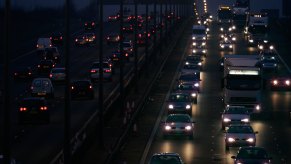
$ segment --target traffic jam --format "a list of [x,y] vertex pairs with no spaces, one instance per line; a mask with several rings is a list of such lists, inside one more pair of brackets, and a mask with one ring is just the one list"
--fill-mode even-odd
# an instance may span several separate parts
[[[223,109],[220,116],[221,132],[224,136],[224,146],[225,154],[229,154],[230,149],[237,150],[237,154],[230,155],[235,164],[250,163],[272,163],[272,157],[268,150],[258,144],[257,138],[258,132],[252,125],[252,120],[257,119],[266,112],[265,107],[262,101],[264,90],[286,92],[290,91],[290,73],[286,74],[279,74],[279,69],[283,69],[286,65],[276,50],[276,45],[268,38],[269,25],[267,12],[253,12],[249,10],[248,5],[238,3],[232,7],[225,5],[220,5],[218,9],[217,19],[206,13],[199,17],[194,23],[192,27],[191,44],[191,53],[186,54],[180,67],[177,77],[177,81],[170,93],[166,102],[166,115],[161,124],[161,132],[164,139],[174,143],[177,137],[182,140],[195,138],[196,123],[199,125],[192,116],[197,104],[199,104],[199,98],[204,89],[200,89],[204,82],[200,75],[204,72],[203,66],[211,57],[208,53],[208,41],[210,32],[218,34],[218,44],[219,50],[223,55],[219,60],[217,66],[222,74],[220,84],[222,93],[221,98]],[[182,155],[176,152],[162,152],[154,153],[149,159],[149,164],[159,163],[183,163],[183,156],[187,156],[186,153]],[[247,54],[237,54],[236,51],[240,48],[237,44],[237,40],[243,40],[245,47],[253,51]],[[213,26],[219,27],[217,31],[211,31]]]

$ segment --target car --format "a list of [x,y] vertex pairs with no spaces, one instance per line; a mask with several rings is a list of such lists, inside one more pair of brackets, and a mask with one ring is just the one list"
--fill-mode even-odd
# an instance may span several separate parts
[[34,78],[31,84],[30,91],[31,89],[31,96],[36,97],[41,97],[54,98],[54,88],[52,83],[50,79],[48,78]]
[[263,41],[264,40],[268,40],[266,36],[262,35],[258,34],[260,35],[251,35],[253,34],[247,36],[247,41],[249,46],[254,47],[258,45],[258,43]]
[[206,48],[206,42],[202,40],[194,40],[192,43],[192,47],[194,47],[198,46]]
[[225,142],[225,150],[229,150],[229,147],[233,147],[250,146],[255,146],[256,144],[256,134],[259,132],[255,132],[251,126],[252,125],[246,124],[234,124],[236,125],[231,125],[226,129],[225,134],[225,138],[224,136]]
[[200,55],[189,55],[185,57],[185,65],[197,65],[200,69],[201,70],[202,68],[203,60]]
[[183,164],[183,162],[179,154],[177,153],[173,153],[168,152],[164,153],[157,153],[153,154],[148,163],[149,164]]
[[181,73],[179,76],[178,81],[179,83],[190,82],[197,88],[198,92],[200,92],[200,72],[196,72],[192,73]]
[[235,124],[249,124],[250,122],[250,114],[246,108],[242,106],[226,106],[223,112],[222,113],[222,117],[221,115],[222,121],[222,128],[223,130],[230,125]]
[[71,98],[74,99],[81,98],[85,97],[90,99],[94,99],[94,91],[93,86],[91,82],[92,81],[86,80],[76,80],[71,83]]
[[196,104],[197,104],[198,94],[197,86],[196,88],[193,83],[189,82],[183,82],[185,83],[181,83],[177,85],[175,92],[187,93],[190,97],[192,101]]
[[[113,70],[112,65],[111,63],[107,61],[103,61],[103,80],[113,81],[112,80],[112,76]],[[101,62],[97,61],[93,63],[90,70],[90,75],[91,81],[94,81],[92,82],[99,80],[100,63]]]
[[44,98],[36,97],[27,97],[20,100],[20,102],[18,104],[18,121],[20,124],[29,123],[37,123],[41,122],[44,123],[48,123],[50,122],[50,118],[49,107],[47,102]]
[[60,54],[57,47],[47,47],[49,48],[45,48],[44,51],[43,56],[43,60],[52,60],[56,63],[60,61]]
[[185,135],[189,137],[191,139],[193,139],[194,125],[194,123],[191,118],[188,114],[171,114],[169,115],[168,115],[163,125],[163,134],[164,138],[166,138],[170,135]]
[[259,41],[257,46],[259,50],[260,51],[267,50],[274,51],[275,47],[274,44],[267,40],[261,40],[263,41]]
[[263,59],[262,57],[258,64],[261,69],[265,71],[273,71],[277,72],[279,64],[278,60],[274,59],[276,58],[263,57]]
[[[133,45],[131,41],[125,41],[125,43],[124,41],[122,45],[123,47],[123,51],[129,55],[129,56],[133,56]],[[118,49],[120,49],[120,43],[118,46]]]
[[53,46],[59,46],[63,45],[63,34],[59,32],[55,33],[53,33],[50,37],[51,42]]
[[199,45],[195,46],[192,48],[192,54],[195,55],[202,55],[206,57],[207,50],[205,46]]
[[52,82],[64,82],[66,78],[65,68],[63,67],[54,67],[56,68],[52,68],[50,74],[50,76],[49,76]]
[[123,26],[122,30],[126,33],[132,33],[133,31],[133,25],[129,23],[125,23]]
[[172,92],[169,96],[168,101],[167,99],[167,104],[168,114],[173,114],[180,113],[192,115],[192,101],[190,95],[186,93],[174,92]]
[[85,33],[82,35],[86,38],[87,44],[91,44],[96,43],[96,35],[93,33]]
[[197,65],[198,64],[193,64],[189,63],[191,64],[184,64],[181,69],[180,72],[183,74],[188,73],[192,73],[199,72],[201,70],[201,66]]
[[95,21],[86,21],[84,24],[85,31],[86,30],[94,30],[96,27],[96,25]]
[[225,39],[221,41],[220,42],[219,44],[220,50],[231,50],[232,51],[233,50],[233,46],[234,46],[232,42],[232,41]]
[[119,43],[120,39],[120,38],[119,34],[115,33],[113,33],[109,34],[106,38],[106,40],[107,44]]
[[[110,60],[116,65],[119,64],[120,60],[121,55],[120,57],[121,52],[118,50],[114,51],[111,53],[111,56],[109,56]],[[131,60],[129,58],[129,54],[125,52],[123,52],[123,56],[124,56],[123,60],[127,61]]]
[[54,64],[53,60],[41,60],[37,66],[38,75],[39,74],[43,74],[45,75],[50,73],[51,69],[55,67],[55,62]]
[[121,15],[112,15],[108,16],[108,22],[114,22],[118,20],[119,20],[120,16]]
[[280,75],[282,76],[278,76],[272,77],[269,81],[270,85],[270,89],[272,90],[276,90],[291,91],[291,76],[289,75]]
[[234,159],[234,164],[251,163],[258,163],[267,164],[271,164],[272,157],[269,156],[267,151],[264,148],[260,147],[240,147],[238,151],[236,156],[231,156],[232,159]]
[[34,70],[30,67],[18,67],[14,69],[13,76],[14,80],[28,79],[32,79],[35,75],[35,70]]
[[277,59],[278,61],[278,54],[275,52],[271,50],[262,50],[261,52],[260,50],[259,56],[262,58],[268,58]]
[[36,48],[38,49],[36,50],[41,50],[48,47],[52,47],[53,45],[50,39],[51,38],[38,38]]
[[80,46],[87,45],[88,44],[88,40],[89,39],[85,38],[86,37],[82,35],[79,35],[75,38],[75,42],[74,42],[76,46]]
[[137,44],[141,46],[145,46],[146,44],[146,37],[148,37],[148,41],[151,41],[149,40],[151,36],[151,35],[149,32],[147,35],[146,31],[140,30],[139,30],[137,34]]

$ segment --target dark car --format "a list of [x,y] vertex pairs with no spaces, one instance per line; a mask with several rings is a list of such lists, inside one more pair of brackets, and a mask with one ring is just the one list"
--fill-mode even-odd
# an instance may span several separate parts
[[183,82],[185,83],[181,83],[177,85],[175,92],[187,93],[191,99],[195,104],[197,104],[198,94],[197,87],[195,87],[193,83],[189,82]]
[[55,46],[59,46],[63,45],[63,34],[59,32],[60,33],[53,33],[50,37],[51,43]]
[[36,97],[27,97],[29,98],[24,98],[19,102],[18,107],[18,119],[19,123],[38,123],[40,122],[45,123],[49,123],[50,119],[49,107],[46,100],[44,98]]
[[15,69],[13,73],[13,76],[15,80],[26,79],[32,79],[34,77],[34,73],[35,73],[33,69],[30,67],[19,67]]
[[273,90],[277,90],[290,91],[291,89],[291,76],[289,75],[282,76],[284,75],[280,76],[279,76],[271,78],[269,82],[270,84],[270,89]]
[[151,36],[151,35],[149,32],[147,35],[146,31],[140,30],[139,32],[138,30],[137,39],[137,44],[141,46],[145,46],[146,42],[146,37],[148,37],[148,42]]
[[200,72],[196,72],[194,73],[184,73],[179,76],[178,81],[181,83],[185,82],[189,82],[193,84],[197,91],[200,92]]
[[94,30],[96,27],[96,25],[95,21],[86,21],[84,24],[85,31],[86,30]]
[[122,30],[127,33],[132,33],[133,31],[133,25],[129,23],[125,23],[123,26]]
[[279,63],[278,62],[276,59],[272,58],[267,58],[265,57],[261,59],[258,64],[259,64],[260,68],[265,71],[273,71],[277,72]]
[[[110,57],[111,61],[115,64],[119,64],[121,59],[121,54],[120,56],[121,52],[118,50],[112,52]],[[123,52],[123,58],[124,56],[123,60],[125,61],[129,61],[129,54],[127,52]]]
[[179,154],[175,153],[154,153],[149,162],[149,164],[183,164],[183,162]]
[[94,94],[93,83],[92,85],[91,81],[87,80],[78,80],[71,83],[71,98],[74,99],[81,98],[85,98],[94,99]]
[[55,63],[51,60],[41,60],[38,65],[37,68],[38,73],[41,74],[49,74],[51,70],[51,69],[55,67]]
[[57,47],[48,47],[50,48],[45,48],[44,50],[43,59],[46,60],[53,60],[55,62],[59,62],[60,60],[60,54]]
[[230,158],[234,159],[234,163],[237,164],[243,163],[247,163],[251,164],[251,163],[255,164],[259,163],[266,164],[271,164],[271,159],[273,158],[269,157],[269,156],[267,152],[264,148],[258,147],[240,147],[238,151],[237,156],[233,156]]
[[120,37],[119,34],[115,33],[113,33],[109,34],[106,38],[107,44],[118,43],[120,41]]

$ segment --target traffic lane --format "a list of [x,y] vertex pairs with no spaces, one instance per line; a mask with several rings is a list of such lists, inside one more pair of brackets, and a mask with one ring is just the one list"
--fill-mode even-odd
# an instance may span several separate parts
[[[95,102],[91,103],[86,103],[86,108],[93,109],[86,112],[84,117],[84,103],[82,102],[74,104],[74,109],[71,110],[75,112],[72,113],[72,120],[74,120],[73,124],[72,122],[72,127],[74,127],[73,131],[77,130],[81,125],[79,124],[81,120],[81,122],[85,122],[89,116],[99,107],[95,104],[98,104],[97,100],[98,100],[96,97]],[[55,118],[59,121],[62,117],[60,116],[64,116],[58,111],[63,111],[63,104],[59,104],[61,105],[54,105],[55,107],[59,107],[53,111],[57,111],[55,115],[54,113],[52,119],[54,119],[54,116],[58,116]],[[27,158],[27,156],[22,156],[23,152],[25,149],[22,152],[22,149],[18,147],[16,147],[15,150],[19,150],[20,153],[17,152],[16,157],[19,157],[19,159]],[[34,137],[32,136],[39,136],[36,134],[32,133],[31,136],[31,138],[29,137],[26,138],[30,138],[32,143],[33,143]],[[48,133],[47,135],[43,135],[46,136],[50,135],[50,131],[51,132],[55,130],[51,130],[42,133],[44,134]],[[39,146],[41,143],[34,145],[36,146],[35,148],[36,150],[40,147]],[[23,148],[24,148],[28,146],[25,144],[23,146],[19,146]],[[105,91],[109,91],[111,89],[106,89],[106,84],[105,86]],[[34,149],[32,145],[31,148],[32,151]],[[45,139],[47,138],[43,137],[44,140],[47,140]],[[79,109],[81,110],[79,111],[75,111]],[[93,104],[97,106],[92,106]],[[118,81],[118,78],[115,80]],[[53,120],[52,120],[53,123],[55,121]],[[127,71],[126,68],[125,71]],[[55,94],[58,95],[58,93]],[[30,159],[27,160],[30,161]],[[34,159],[31,160],[34,161]],[[45,158],[44,156],[43,158]]]

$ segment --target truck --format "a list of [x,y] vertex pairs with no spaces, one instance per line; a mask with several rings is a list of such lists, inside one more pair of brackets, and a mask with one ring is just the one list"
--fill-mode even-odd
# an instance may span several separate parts
[[232,21],[232,11],[230,6],[224,5],[220,5],[218,10],[217,13],[217,19],[219,23],[231,23]]
[[259,61],[259,55],[224,55],[224,70],[223,77],[221,81],[221,86],[223,90],[223,94],[222,98],[225,106],[242,106],[246,108],[250,113],[259,113],[262,111],[261,98],[263,86],[262,73],[260,69],[257,65]]
[[252,34],[253,35],[262,35],[267,34],[268,30],[269,30],[269,26],[268,17],[267,13],[259,12],[249,12],[247,18],[246,25],[244,31],[245,34],[248,35]]
[[232,9],[233,15],[233,20],[234,24],[238,27],[242,27],[242,29],[245,25],[247,18],[247,14],[249,11],[249,0],[236,0],[235,4],[234,4]]

